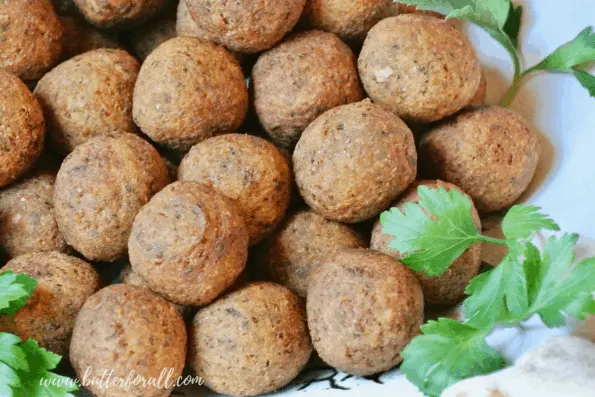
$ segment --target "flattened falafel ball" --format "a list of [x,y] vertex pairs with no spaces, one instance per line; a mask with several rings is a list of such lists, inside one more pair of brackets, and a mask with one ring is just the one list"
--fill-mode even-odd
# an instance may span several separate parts
[[248,244],[248,234],[241,214],[232,201],[209,186],[196,182],[175,182],[154,196],[150,202],[143,207],[134,221],[129,241],[129,257],[133,270],[145,279],[150,288],[170,301],[182,305],[200,306],[209,303],[232,285],[244,269],[247,260]]
[[355,56],[348,46],[331,33],[320,31],[308,31],[296,35],[269,51],[260,56],[252,72],[252,79],[254,87],[254,105],[262,126],[277,144],[286,147],[294,146],[304,129],[319,116],[326,111],[340,105],[360,101],[363,95],[355,63]]
[[196,181],[209,185],[232,200],[240,211],[246,224],[251,245],[255,245],[276,228],[284,217],[290,202],[292,178],[288,158],[272,144],[255,136],[239,134],[228,134],[208,139],[194,146],[181,162],[178,174],[178,181]]
[[134,92],[133,116],[136,123],[146,135],[158,144],[177,151],[186,152],[195,144],[212,136],[237,130],[245,118],[248,107],[248,93],[241,67],[230,53],[222,47],[194,37],[177,37],[163,43],[148,56],[141,68]]
[[69,153],[76,147],[95,137],[117,135],[136,132],[136,127],[132,118],[132,102],[134,87],[140,66],[136,59],[123,50],[107,49],[99,49],[82,54],[62,63],[44,76],[38,83],[34,93],[42,106],[50,135],[59,150]]
[[93,267],[83,260],[57,252],[37,252],[19,256],[9,261],[2,271],[11,271],[16,274],[25,274],[37,281],[37,286],[27,304],[14,315],[0,316],[0,331],[14,333],[24,340],[31,338],[37,340],[40,346],[60,355],[68,354],[72,334],[76,317],[86,300],[100,288],[100,281],[99,276]]
[[516,112],[500,106],[483,106],[469,109],[436,127],[420,141],[420,164],[424,164],[428,174],[452,183],[459,187],[472,197],[476,207],[480,213],[494,212],[507,208],[515,202],[527,188],[535,173],[541,152],[541,146],[538,135],[528,127],[525,121]]
[[56,251],[63,252],[67,251],[67,245],[59,229],[55,219],[53,203],[53,196],[55,176],[45,172],[40,172],[0,191],[0,246],[10,258],[29,253],[47,251]]
[[401,351],[419,332],[419,328],[424,322],[424,307],[423,294],[418,282],[410,270],[389,256],[373,250],[349,249],[341,251],[329,258],[312,274],[308,289],[307,304],[308,325],[314,346],[320,357],[328,364],[344,372],[358,376],[364,376],[386,371],[402,362]]
[[44,144],[45,126],[42,109],[38,102],[23,82],[13,74],[0,70],[0,188],[9,184],[31,168],[42,152]]
[[2,24],[0,31],[0,69],[14,74],[25,81],[38,79],[59,61],[62,51],[62,26],[54,10],[50,0],[37,0],[33,1],[0,1],[0,20]]
[[306,0],[257,0],[225,2],[215,2],[208,0],[185,0],[189,11],[198,28],[203,31],[207,40],[220,44],[233,51],[244,53],[255,53],[271,48],[293,29],[295,25],[300,19]]
[[477,92],[481,77],[481,68],[475,52],[470,42],[458,29],[437,18],[420,15],[409,14],[385,19],[374,26],[370,31],[365,41],[358,61],[360,76],[368,96],[377,103],[390,109],[404,119],[419,123],[427,123],[436,121],[453,114],[466,106]]
[[73,0],[79,11],[85,18],[89,22],[95,26],[102,29],[118,29],[125,28],[137,25],[143,22],[160,10],[162,6],[166,3],[166,0],[112,0],[108,1],[102,0]]
[[[113,261],[126,253],[128,239],[134,218],[142,206],[147,203],[154,193],[164,187],[168,180],[167,167],[155,149],[134,134],[127,137],[103,137],[95,138],[76,148],[64,161],[57,175],[54,193],[54,203],[57,222],[68,244],[84,255],[87,259],[97,261]],[[131,144],[130,140],[138,140],[137,144]]]
[[328,31],[335,34],[345,41],[362,43],[368,31],[378,22],[387,17],[399,14],[399,5],[392,0],[354,0],[350,1],[340,0],[308,0],[305,7],[304,16],[308,25],[316,29]]
[[[454,261],[444,274],[439,276],[429,277],[420,272],[416,274],[422,288],[426,305],[434,307],[450,307],[460,302],[465,295],[465,289],[469,282],[479,273],[481,262],[481,243],[473,245]],[[443,188],[448,191],[455,189],[468,196],[455,185],[439,180],[421,180],[414,183],[394,205],[401,210],[406,203],[417,203],[420,199],[418,192],[418,186],[425,186],[432,189]],[[402,257],[398,251],[388,248],[394,237],[383,233],[381,224],[377,221],[374,226],[372,233],[370,248],[374,249],[389,255],[398,260]],[[481,220],[473,204],[471,211],[477,229],[481,231]]]
[[414,181],[417,170],[417,156],[412,132],[402,120],[390,111],[366,100],[358,103],[341,106],[328,111],[313,122],[304,132],[294,151],[293,160],[295,177],[300,193],[309,206],[327,219],[349,223],[361,222],[377,215]]
[[296,377],[306,365],[312,351],[312,347],[307,329],[305,312],[300,299],[284,287],[271,283],[259,282],[250,284],[225,296],[199,311],[193,320],[189,358],[190,364],[207,386],[218,393],[235,396],[254,396],[271,392],[283,387]]
[[328,220],[312,211],[302,211],[289,216],[281,228],[269,239],[263,249],[263,258],[272,280],[285,286],[302,298],[307,297],[307,288],[311,273],[321,265],[327,257],[333,255],[340,250],[350,248],[365,248],[366,244],[360,236],[348,226],[340,223]]
[[[101,379],[102,374],[111,372],[115,378],[126,379],[132,372],[146,380],[159,379],[163,371],[167,374],[171,371],[170,380],[174,380],[181,376],[185,363],[187,347],[187,336],[185,324],[181,316],[172,305],[162,298],[141,287],[122,284],[116,284],[105,288],[90,297],[81,310],[76,320],[70,350],[70,361],[80,379],[87,373],[90,379]],[[89,391],[96,397],[120,397],[125,396],[166,397],[171,394],[171,382],[147,383],[115,384],[109,387],[95,382],[88,386]]]

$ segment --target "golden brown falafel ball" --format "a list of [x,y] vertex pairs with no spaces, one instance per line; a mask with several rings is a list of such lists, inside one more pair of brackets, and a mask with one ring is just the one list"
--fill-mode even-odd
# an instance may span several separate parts
[[468,105],[469,106],[475,106],[484,105],[485,103],[487,91],[487,81],[485,75],[486,74],[482,71],[480,82],[480,84],[476,93]]
[[300,299],[284,287],[271,283],[252,283],[227,295],[199,311],[193,322],[189,358],[190,364],[208,387],[219,393],[237,396],[254,396],[274,391],[284,386],[294,379],[305,366],[313,350],[307,330],[305,312]]
[[[54,194],[54,202],[57,222],[67,242],[89,260],[106,261],[113,261],[126,253],[128,239],[134,218],[142,206],[147,203],[154,193],[164,187],[168,180],[167,168],[156,150],[136,136],[130,135],[124,138],[104,137],[95,138],[76,148],[64,161],[57,175]],[[130,144],[130,140],[138,140],[137,145]]]
[[[70,353],[70,360],[80,379],[87,371],[89,379],[101,379],[103,372],[112,373],[114,377],[126,379],[132,371],[144,379],[159,379],[164,370],[166,375],[171,371],[170,382],[182,375],[186,357],[187,337],[185,324],[181,316],[170,303],[144,288],[122,284],[117,284],[102,289],[88,299],[77,317],[72,338]],[[94,383],[88,386],[89,391],[96,397],[120,397],[125,396],[166,397],[171,394],[171,383],[155,385],[131,382],[128,389],[119,384],[107,387]]]
[[18,0],[16,1],[1,1],[0,6],[0,70],[5,70],[15,74],[23,80],[34,80],[39,78],[59,61],[62,51],[62,26],[54,11],[51,0],[40,0],[28,1]]
[[63,32],[63,48],[62,59],[67,60],[77,55],[93,50],[104,48],[121,49],[122,45],[116,38],[103,31],[98,30],[75,17],[66,16],[59,18],[62,24]]
[[292,179],[289,161],[273,144],[255,136],[238,134],[227,134],[208,139],[194,146],[182,161],[178,173],[178,179],[182,181],[196,181],[209,185],[232,200],[240,211],[246,224],[251,245],[255,245],[276,228],[284,217],[290,201]]
[[15,333],[23,340],[30,338],[37,340],[40,346],[60,355],[68,354],[71,337],[76,317],[86,300],[100,288],[100,281],[99,276],[93,267],[83,260],[56,252],[40,252],[21,255],[9,261],[2,271],[11,271],[17,274],[23,273],[36,280],[38,284],[27,304],[13,316],[0,316],[0,331]]
[[239,65],[232,55],[223,48],[200,39],[189,37],[178,37],[167,41],[152,52],[143,64],[135,87],[133,112],[135,122],[153,141],[170,149],[186,152],[195,144],[214,135],[237,130],[246,116],[248,105],[248,93],[243,74]]
[[[442,307],[450,307],[459,302],[465,295],[465,289],[468,284],[479,272],[480,266],[481,244],[477,243],[468,249],[452,263],[445,273],[439,276],[429,277],[420,272],[416,274],[424,293],[424,299],[427,306]],[[424,186],[433,189],[441,187],[448,191],[455,189],[466,195],[463,191],[453,184],[437,180],[421,180],[414,183],[394,205],[401,210],[406,203],[417,203],[420,199],[418,192],[418,186]],[[374,226],[372,234],[370,247],[374,249],[389,255],[398,260],[402,257],[398,251],[388,248],[394,237],[383,233],[381,224],[377,221]],[[481,222],[475,206],[472,205],[471,213],[477,228],[481,231]]]
[[324,261],[328,257],[333,255],[340,250],[350,248],[365,248],[366,244],[360,236],[348,226],[337,222],[330,221],[312,211],[301,211],[290,216],[279,230],[270,239],[263,248],[263,259],[272,280],[285,286],[301,297],[305,298],[307,294],[307,288],[311,272],[315,271]]
[[304,129],[319,116],[326,111],[340,105],[359,101],[364,98],[357,73],[353,52],[333,34],[321,31],[308,31],[296,35],[269,51],[260,56],[252,72],[252,78],[254,86],[254,105],[262,126],[277,144],[286,147],[294,146]]
[[359,70],[363,85],[370,98],[377,103],[390,109],[404,119],[420,123],[432,122],[454,114],[469,103],[477,91],[481,76],[481,68],[473,47],[463,33],[449,24],[437,18],[410,14],[384,19],[370,30],[359,57]]
[[210,302],[231,286],[244,269],[247,257],[248,245],[248,235],[240,212],[230,200],[209,186],[196,182],[177,182],[168,186],[143,207],[134,221],[129,241],[129,257],[133,270],[146,280],[150,288],[172,302],[182,305],[200,306]]
[[61,64],[45,75],[39,82],[34,92],[44,111],[49,133],[59,149],[67,152],[95,137],[104,136],[113,136],[136,132],[136,127],[132,118],[132,100],[134,87],[140,66],[136,59],[123,50],[105,49],[98,49],[77,56]]
[[291,31],[300,18],[306,0],[247,0],[228,2],[215,2],[208,0],[185,0],[189,11],[198,28],[205,33],[205,38],[209,40],[224,46],[233,51],[244,53],[254,53],[268,49],[272,47]]
[[378,22],[387,17],[399,14],[399,6],[392,0],[353,0],[349,1],[341,0],[308,0],[305,7],[304,16],[308,25],[316,29],[328,31],[335,34],[345,41],[362,43],[368,31]]
[[312,273],[308,289],[307,304],[308,325],[314,346],[320,357],[329,365],[352,375],[363,376],[385,371],[399,364],[402,360],[401,351],[419,332],[419,328],[424,322],[424,307],[423,294],[418,282],[410,270],[389,256],[373,250],[348,249],[328,258],[322,266]]
[[59,251],[64,253],[67,249],[67,245],[59,229],[55,219],[53,203],[53,196],[55,176],[44,171],[31,176],[0,191],[0,246],[10,258],[28,253],[46,251]]
[[90,23],[99,28],[106,29],[120,29],[140,24],[156,13],[165,4],[166,0],[112,0],[108,1],[102,0],[73,0],[79,11]]
[[480,213],[496,212],[512,205],[526,189],[534,176],[541,152],[541,147],[538,135],[528,127],[525,121],[513,111],[500,106],[485,106],[467,110],[438,126],[423,138],[420,144],[420,163],[427,167],[429,174],[454,184],[470,195]]
[[309,206],[327,219],[350,223],[361,222],[377,215],[389,205],[415,179],[417,168],[417,156],[412,133],[403,121],[389,111],[367,100],[362,102],[338,107],[327,112],[314,121],[304,132],[293,153],[293,162],[296,181],[301,195]]
[[146,58],[153,50],[166,41],[177,36],[176,31],[176,20],[168,18],[164,18],[162,19],[155,19],[150,21],[137,29],[131,31],[127,38],[127,42],[130,46],[132,54],[143,62]]
[[0,70],[0,188],[12,182],[28,170],[34,163],[43,151],[45,126],[42,110],[38,102],[23,82],[13,74]]

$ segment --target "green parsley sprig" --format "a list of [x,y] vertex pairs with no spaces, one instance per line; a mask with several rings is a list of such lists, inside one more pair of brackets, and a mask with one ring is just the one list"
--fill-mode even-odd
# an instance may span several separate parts
[[421,185],[418,189],[420,202],[406,204],[402,212],[395,208],[382,214],[380,218],[384,233],[395,237],[389,246],[404,255],[402,262],[416,271],[422,271],[428,275],[439,275],[446,271],[455,259],[473,244],[484,242],[507,245],[508,253],[497,267],[474,278],[466,289],[468,298],[463,302],[465,321],[461,322],[447,318],[440,318],[421,327],[422,335],[415,337],[402,353],[404,360],[400,370],[428,396],[437,397],[445,388],[458,381],[469,377],[487,374],[507,366],[505,359],[484,340],[498,324],[513,326],[537,314],[548,328],[566,324],[566,316],[582,319],[595,312],[595,301],[592,291],[595,284],[595,258],[585,259],[576,264],[573,251],[578,239],[576,234],[549,237],[541,253],[531,240],[536,232],[545,230],[559,231],[558,225],[535,206],[527,205],[516,205],[507,212],[501,224],[505,239],[493,239],[482,235],[473,224],[470,199],[456,189],[447,192],[444,188],[431,189]]
[[456,18],[469,21],[483,28],[507,50],[512,59],[514,67],[514,78],[511,86],[502,99],[501,104],[507,106],[512,102],[524,80],[529,75],[537,72],[564,73],[573,75],[582,86],[587,89],[591,96],[595,96],[595,76],[581,69],[582,65],[595,60],[595,34],[590,26],[579,33],[577,37],[559,47],[539,63],[523,71],[519,54],[518,40],[523,10],[522,6],[513,4],[510,0],[397,0],[408,5],[414,5],[421,9],[442,12],[446,13],[447,18]]
[[[72,396],[71,392],[79,389],[73,382],[67,382],[69,379],[51,372],[59,363],[62,357],[39,347],[38,342],[31,339],[24,342],[17,336],[9,333],[0,332],[0,396],[21,397],[63,397]],[[31,297],[38,282],[23,274],[15,274],[9,270],[0,274],[0,315],[13,315],[26,304],[27,298]],[[48,380],[42,385],[41,380]]]

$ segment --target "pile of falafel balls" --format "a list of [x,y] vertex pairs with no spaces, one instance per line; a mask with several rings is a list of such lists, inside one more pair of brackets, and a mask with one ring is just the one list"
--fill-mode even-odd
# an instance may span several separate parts
[[[462,190],[474,200],[473,216],[479,229],[481,215],[505,209],[517,200],[533,178],[541,150],[538,137],[516,113],[500,106],[482,106],[486,88],[475,50],[460,30],[440,15],[382,0],[161,0],[0,0],[0,245],[7,262],[0,270],[27,274],[39,282],[33,298],[15,316],[0,316],[0,330],[38,340],[41,346],[68,357],[78,375],[99,376],[107,370],[125,378],[133,369],[140,376],[157,378],[165,367],[177,378],[187,364],[214,391],[235,396],[251,396],[274,391],[291,382],[306,365],[313,351],[330,366],[354,375],[370,375],[399,365],[401,351],[418,332],[426,309],[453,306],[463,298],[465,286],[480,270],[480,245],[471,246],[441,277],[417,275],[402,265],[377,220],[383,210],[419,200],[416,189],[421,185]],[[88,386],[95,396],[168,396],[172,390],[135,386],[129,390]],[[122,267],[119,283],[109,285],[99,275]]]

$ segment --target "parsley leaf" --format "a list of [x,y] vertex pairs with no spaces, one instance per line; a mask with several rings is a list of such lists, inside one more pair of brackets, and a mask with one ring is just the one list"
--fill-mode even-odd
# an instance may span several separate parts
[[523,6],[511,3],[511,5],[508,17],[503,29],[506,34],[510,39],[516,49],[518,49],[518,40],[522,18],[523,10]]
[[464,308],[466,323],[477,328],[484,328],[493,326],[498,320],[509,317],[524,316],[528,309],[529,305],[527,294],[528,287],[522,263],[519,258],[526,253],[521,245],[512,245],[501,263],[495,268],[474,278],[470,283],[465,291],[469,296],[464,302]]
[[595,313],[595,302],[593,295],[595,280],[595,258],[588,258],[574,266],[575,255],[573,251],[579,236],[572,234],[566,234],[559,238],[550,237],[545,245],[540,263],[533,267],[528,269],[528,274],[532,277],[529,291],[530,311],[539,315],[544,323],[550,327],[561,326],[567,323],[561,313],[568,314],[578,319],[584,319],[587,314]]
[[0,314],[14,315],[18,310],[26,304],[27,298],[31,297],[34,290],[38,282],[23,274],[15,274],[11,271],[7,271],[0,274]]
[[[31,339],[21,344],[21,348],[25,354],[30,367],[29,371],[17,371],[21,377],[22,388],[17,389],[17,395],[28,396],[47,397],[73,397],[70,392],[79,389],[76,385],[72,383],[70,379],[66,377],[58,375],[49,371],[53,369],[59,364],[62,357],[38,346],[38,342]],[[42,385],[40,382],[47,381]]]
[[528,70],[530,71],[540,70],[559,71],[568,71],[575,67],[587,62],[595,60],[595,34],[592,27],[588,27],[579,33],[577,37],[571,41],[559,47],[542,61]]
[[551,218],[539,212],[541,208],[531,205],[515,205],[506,214],[502,222],[502,229],[505,236],[508,240],[513,240],[526,239],[530,237],[536,232],[542,230],[547,230],[558,231],[559,227]]
[[400,368],[410,381],[417,385],[424,394],[433,397],[438,397],[444,389],[460,380],[473,376],[487,374],[503,368],[507,363],[502,355],[489,346],[485,340],[487,333],[483,330],[477,329],[449,318],[441,318],[436,321],[431,321],[421,327],[423,335],[415,337],[402,353],[404,361]]
[[415,271],[421,271],[430,276],[442,274],[465,250],[475,243],[483,241],[473,221],[471,200],[456,189],[447,191],[443,188],[431,189],[425,186],[419,186],[418,191],[420,198],[419,203],[405,203],[402,213],[397,207],[381,214],[380,221],[384,233],[396,237],[388,246],[405,256],[401,261]]
[[[60,361],[61,357],[44,349],[39,347],[37,342],[30,339],[22,344],[19,337],[6,333],[0,333],[0,395],[20,397],[68,397],[72,396],[69,392],[79,389],[69,378],[58,375],[49,371],[56,367]],[[42,380],[47,380],[47,384],[41,384]]]
[[582,70],[573,70],[573,74],[580,84],[586,89],[587,89],[591,97],[595,97],[595,76],[592,75]]

